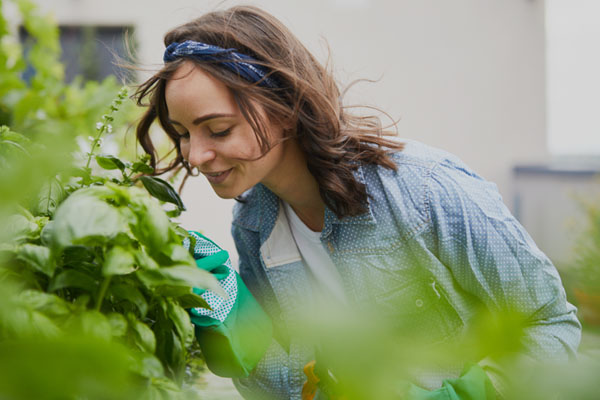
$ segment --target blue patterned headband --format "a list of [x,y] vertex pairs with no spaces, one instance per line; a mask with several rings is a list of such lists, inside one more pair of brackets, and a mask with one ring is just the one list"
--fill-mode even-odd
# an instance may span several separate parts
[[220,47],[199,42],[188,40],[182,43],[172,42],[165,50],[163,58],[164,62],[170,62],[182,57],[189,57],[204,61],[215,61],[221,63],[230,70],[251,82],[257,83],[271,87],[277,87],[275,81],[271,78],[267,76],[268,72],[264,67],[257,64],[254,58],[238,52],[234,49],[224,49]]

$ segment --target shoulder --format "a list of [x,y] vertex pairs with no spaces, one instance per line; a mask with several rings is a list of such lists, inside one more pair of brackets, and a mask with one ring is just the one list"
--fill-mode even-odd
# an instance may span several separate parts
[[[416,142],[409,142],[404,151],[393,155],[398,170],[393,173],[397,192],[402,192],[403,203],[406,207],[407,199],[413,199],[421,214],[423,225],[434,226],[443,234],[451,232],[463,234],[468,225],[477,225],[476,229],[494,221],[501,221],[512,226],[514,218],[503,201],[496,184],[482,177],[459,158],[451,153]],[[390,175],[390,172],[380,173],[382,175]]]
[[495,184],[487,181],[478,175],[456,156],[446,151],[412,140],[401,140],[405,145],[404,150],[390,155],[396,166],[396,171],[377,165],[362,165],[361,170],[370,200],[374,206],[373,212],[382,216],[389,217],[410,227],[409,232],[415,233],[432,223],[432,214],[460,209],[451,205],[459,205],[465,202],[486,202],[487,208],[499,208],[502,203]]
[[403,151],[392,153],[392,158],[397,166],[399,172],[412,169],[421,169],[428,173],[432,170],[440,165],[447,165],[459,168],[469,169],[456,155],[444,150],[415,140],[403,139],[398,139],[405,144]]
[[421,207],[427,193],[430,188],[432,175],[436,174],[442,165],[450,175],[453,169],[458,170],[468,170],[465,164],[454,155],[446,151],[413,140],[399,139],[405,146],[402,151],[390,153],[390,157],[395,165],[395,169],[390,169],[380,165],[372,164],[365,164],[361,166],[359,179],[363,180],[371,197],[379,195],[397,200],[413,200],[415,207]]
[[496,189],[496,185],[484,179],[468,166],[457,156],[444,150],[427,145],[418,141],[402,139],[405,146],[404,150],[392,153],[391,157],[396,166],[396,171],[377,165],[368,165],[363,167],[366,181],[371,184],[379,179],[383,184],[400,185],[409,188],[423,186],[424,190],[438,190],[450,184],[459,182],[463,183],[468,182],[472,184],[465,189],[480,187]]
[[390,156],[397,169],[392,170],[382,166],[374,164],[363,165],[361,168],[364,172],[366,183],[368,185],[380,180],[385,184],[399,184],[405,186],[407,185],[413,187],[415,180],[422,181],[430,176],[439,165],[446,165],[458,168],[467,168],[458,157],[446,151],[425,144],[414,140],[402,139],[397,139],[405,145],[403,150],[390,153]]

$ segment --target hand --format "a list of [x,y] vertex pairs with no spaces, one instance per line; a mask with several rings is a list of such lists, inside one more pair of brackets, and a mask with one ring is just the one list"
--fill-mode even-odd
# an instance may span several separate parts
[[303,370],[308,379],[303,386],[301,395],[302,400],[314,400],[319,390],[326,394],[330,400],[346,400],[346,397],[339,393],[340,389],[337,381],[330,370],[321,367],[321,365],[317,366],[316,361],[312,360],[304,366]]

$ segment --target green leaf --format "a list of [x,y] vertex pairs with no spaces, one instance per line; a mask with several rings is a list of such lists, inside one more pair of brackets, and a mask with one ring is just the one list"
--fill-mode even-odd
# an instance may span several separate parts
[[50,246],[52,242],[52,236],[51,232],[53,228],[54,222],[55,221],[49,221],[42,229],[40,234],[40,238],[43,245],[48,246]]
[[77,332],[94,337],[106,340],[110,340],[112,336],[112,326],[108,319],[100,312],[93,310],[88,310],[79,315],[75,316],[70,322],[69,320],[68,328],[74,329]]
[[97,162],[100,167],[106,170],[113,170],[118,169],[124,171],[126,166],[120,159],[112,155],[96,155],[95,158]]
[[181,383],[185,369],[186,354],[185,345],[185,340],[178,337],[175,332],[171,331],[166,334],[172,336],[172,349],[169,355],[169,363],[168,367],[171,372],[173,376],[174,380]]
[[10,130],[9,126],[0,126],[0,142],[10,141],[22,144],[28,144],[32,141],[24,135]]
[[55,337],[59,336],[61,332],[57,326],[50,318],[43,314],[33,310],[29,310],[22,307],[17,307],[6,314],[2,316],[3,333],[3,337],[24,338],[29,337],[33,337],[37,339]]
[[168,210],[166,213],[169,218],[176,218],[180,216],[182,212],[182,210],[178,208],[174,208],[176,209]]
[[121,314],[113,312],[106,315],[106,317],[111,327],[113,337],[122,337],[127,333],[128,324],[126,318]]
[[81,168],[76,168],[72,171],[72,175],[76,177],[80,177],[81,179],[80,184],[85,185],[90,185],[92,182],[92,169],[89,167],[79,167]]
[[150,380],[150,386],[147,387],[147,397],[152,400],[182,400],[188,397],[184,394],[182,394],[181,390],[177,384],[173,380],[166,378],[162,377],[158,377]]
[[75,266],[82,263],[86,262],[90,262],[94,260],[94,255],[91,248],[84,246],[70,246],[65,248],[62,254],[62,261],[64,265],[70,265]]
[[91,295],[89,294],[82,294],[77,297],[77,298],[73,300],[73,305],[78,312],[81,312],[87,309],[89,304],[90,304],[91,299]]
[[141,318],[145,317],[148,309],[148,306],[145,298],[141,292],[134,286],[131,284],[117,283],[110,286],[110,292],[115,298],[128,301],[135,305],[139,311]]
[[71,270],[66,270],[57,275],[50,283],[47,291],[52,292],[64,288],[70,288],[70,287],[82,289],[90,293],[95,293],[98,286],[97,281],[89,275],[81,271],[69,269]]
[[156,346],[156,339],[152,330],[148,326],[137,320],[134,316],[130,316],[129,321],[130,321],[130,325],[136,334],[137,339],[136,341],[140,349],[148,352],[152,354],[155,352]]
[[135,352],[135,364],[132,366],[133,370],[142,376],[148,378],[164,378],[164,369],[162,365],[158,359],[153,355],[146,352]]
[[170,221],[156,200],[145,196],[137,196],[133,197],[131,206],[137,218],[137,223],[130,226],[132,231],[138,240],[139,240],[149,248],[155,251],[159,251],[169,241],[169,233]]
[[190,318],[189,314],[182,308],[171,300],[167,300],[167,316],[172,322],[176,329],[178,335],[180,339],[187,342],[193,334],[194,329],[192,324]]
[[193,257],[183,245],[179,243],[172,243],[162,248],[162,253],[170,258],[173,262],[173,264],[187,264],[191,266],[196,267],[196,265]]
[[136,173],[150,174],[154,173],[154,169],[150,166],[145,163],[140,161],[135,161],[137,162],[134,162],[131,168],[132,171]]
[[32,267],[48,276],[52,276],[56,267],[56,265],[51,257],[50,251],[47,247],[30,244],[24,244],[18,248],[17,257],[25,262]]
[[116,275],[125,275],[135,271],[135,261],[134,256],[131,252],[131,250],[119,246],[115,246],[106,253],[105,259],[102,270],[103,275],[107,276]]
[[55,177],[43,185],[38,195],[37,202],[34,207],[34,214],[41,215],[52,216],[58,206],[67,196],[67,195],[61,183]]
[[152,176],[141,176],[140,179],[145,187],[152,196],[162,201],[172,203],[182,210],[185,210],[185,207],[180,197],[177,193],[169,183],[159,178]]
[[187,286],[177,286],[163,285],[153,289],[155,295],[166,297],[170,297],[176,300],[181,307],[186,308],[190,308],[201,307],[211,309],[204,299],[197,294],[193,292],[193,289]]
[[216,279],[208,272],[198,268],[185,266],[175,266],[173,267],[167,267],[156,270],[138,270],[136,273],[142,282],[150,287],[154,287],[164,285],[194,287],[202,289],[208,289],[213,291],[220,296],[227,297],[227,295],[221,287]]
[[55,246],[60,248],[75,244],[92,245],[104,245],[120,233],[128,231],[127,220],[119,211],[94,195],[83,192],[75,192],[60,205],[55,214],[52,232],[52,241]]
[[55,295],[38,291],[39,290],[26,290],[18,294],[18,301],[22,304],[28,307],[44,314],[53,319],[70,315],[72,311],[72,307],[66,301]]
[[226,293],[219,284],[216,278],[210,273],[202,269],[196,267],[180,266],[173,266],[175,267],[161,268],[160,272],[165,276],[176,281],[184,282],[193,287],[203,289],[208,289],[223,297],[227,297]]
[[152,270],[159,269],[159,266],[155,260],[142,248],[139,249],[139,250],[135,252],[135,258],[138,265],[142,268]]
[[3,233],[2,231],[1,237],[3,240],[12,241],[19,241],[27,238],[34,235],[39,229],[39,227],[35,222],[31,221],[23,215],[17,214],[9,217],[4,220]]
[[2,140],[4,141],[0,142],[0,145],[8,147],[12,147],[12,148],[17,150],[28,156],[30,155],[29,153],[22,145],[12,141],[8,140]]
[[176,299],[181,307],[185,309],[201,307],[210,310],[212,309],[208,303],[199,295],[193,293],[189,293],[178,297]]

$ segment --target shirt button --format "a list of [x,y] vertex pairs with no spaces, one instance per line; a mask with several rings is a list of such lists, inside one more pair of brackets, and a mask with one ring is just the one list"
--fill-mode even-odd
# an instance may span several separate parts
[[422,299],[417,299],[415,302],[416,306],[419,307],[419,308],[423,306],[423,302]]
[[327,244],[329,250],[332,254],[334,251],[334,247],[331,241],[328,241]]

